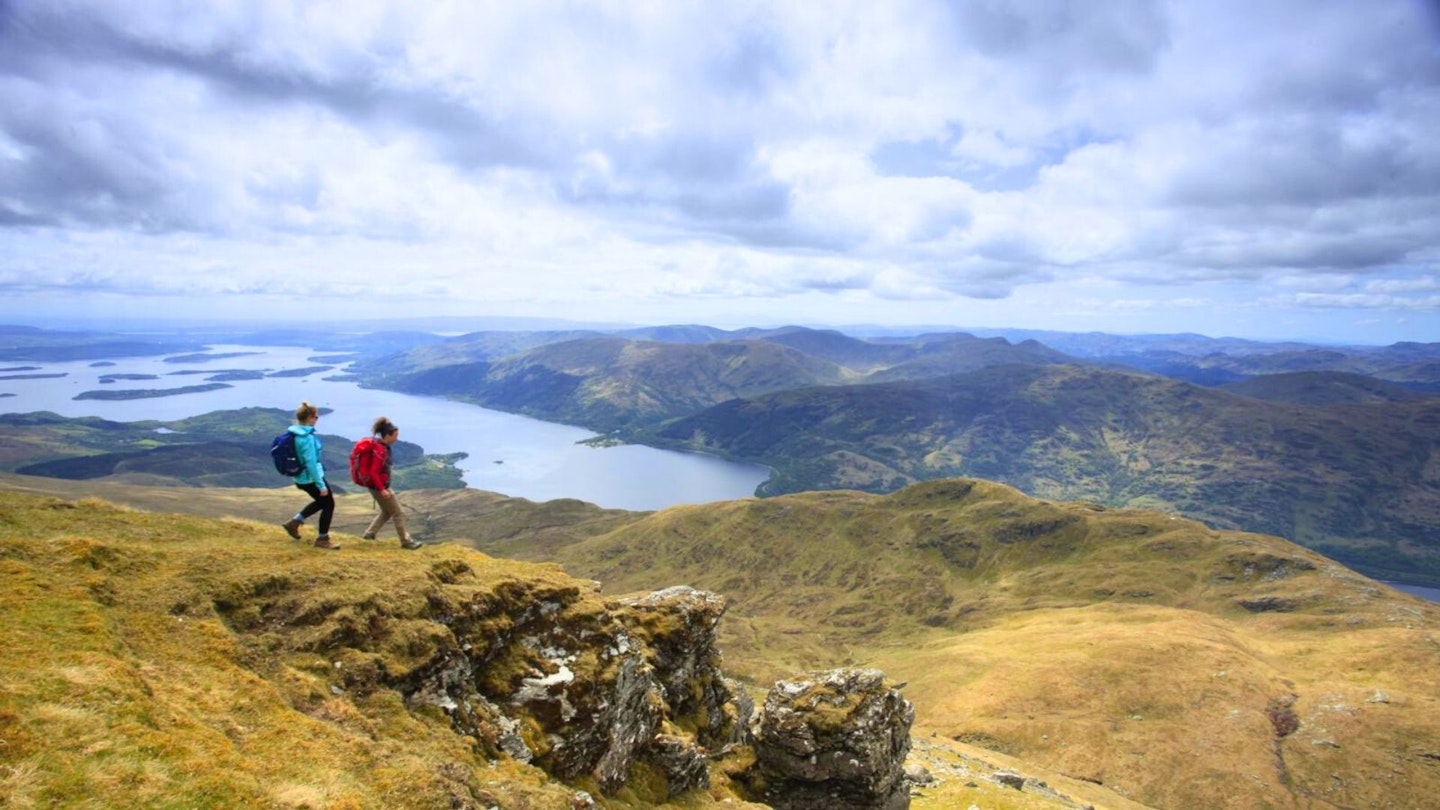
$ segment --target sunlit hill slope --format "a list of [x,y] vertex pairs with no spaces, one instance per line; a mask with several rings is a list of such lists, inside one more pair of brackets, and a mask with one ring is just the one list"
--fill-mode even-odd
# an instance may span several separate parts
[[[412,552],[337,532],[346,548],[335,554],[292,542],[272,523],[137,511],[96,499],[62,500],[11,489],[0,507],[0,715],[0,807],[506,808],[510,809],[759,807],[738,794],[731,779],[753,760],[745,747],[711,745],[708,785],[676,788],[644,752],[613,782],[578,765],[576,752],[626,744],[627,713],[659,710],[654,704],[611,704],[589,684],[622,688],[635,677],[615,665],[617,612],[631,615],[630,645],[688,632],[669,614],[600,595],[596,583],[572,578],[555,566],[497,559],[449,542]],[[920,745],[914,759],[938,777],[916,790],[912,807],[926,810],[977,805],[999,809],[1143,808],[1110,789],[947,739],[933,738]],[[264,512],[284,501],[284,493],[258,490],[182,490],[6,476],[6,482],[106,492],[140,502],[168,499],[191,510]],[[555,529],[597,522],[577,501],[550,506],[517,502],[520,512]],[[672,747],[715,726],[675,713],[658,730]],[[580,644],[562,658],[575,680],[540,677],[553,644]],[[422,509],[435,496],[455,508],[464,492],[415,492]],[[467,691],[477,703],[456,703],[431,689]],[[465,679],[507,708],[478,699]],[[1023,793],[1001,782],[1001,774],[1026,784]],[[342,512],[356,512],[355,496],[345,497]],[[532,761],[515,758],[522,739]],[[461,656],[484,666],[456,666]],[[621,517],[605,512],[596,525]]]
[[[921,739],[955,743],[980,756],[988,752],[1158,808],[1425,807],[1440,793],[1440,643],[1435,605],[1387,588],[1278,537],[1221,531],[1165,514],[1032,499],[1008,487],[969,479],[918,484],[887,496],[838,491],[673,508],[653,513],[626,513],[564,500],[542,504],[466,490],[410,492],[405,496],[426,534],[513,556],[559,561],[571,575],[598,579],[608,594],[685,584],[723,593],[732,605],[720,628],[727,670],[761,687],[789,672],[842,664],[875,666],[907,685]],[[266,517],[294,499],[281,490],[156,490],[115,486],[109,494],[244,517]],[[310,568],[321,562],[268,548],[252,565]],[[369,506],[351,495],[342,499],[340,527],[362,526]],[[54,543],[86,531],[56,526]],[[198,523],[183,522],[186,536],[211,531]],[[324,564],[351,565],[344,550]],[[172,522],[155,517],[150,532]]]
[[1006,487],[980,481],[948,480],[916,485],[887,496],[832,492],[667,509],[551,552],[571,570],[622,591],[677,581],[725,593],[733,602],[723,635],[729,668],[760,681],[797,666],[855,663],[878,666],[908,685],[921,727],[1109,788],[1154,807],[1433,807],[1440,783],[1440,644],[1436,606],[1391,590],[1278,537],[1220,531],[1160,513],[1035,500]]

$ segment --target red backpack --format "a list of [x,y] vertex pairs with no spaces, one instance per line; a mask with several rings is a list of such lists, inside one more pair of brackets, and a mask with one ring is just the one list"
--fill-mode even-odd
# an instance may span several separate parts
[[353,482],[362,487],[378,489],[382,488],[380,482],[373,477],[378,469],[383,469],[383,461],[378,456],[377,443],[371,438],[365,438],[356,443],[350,455],[350,474]]

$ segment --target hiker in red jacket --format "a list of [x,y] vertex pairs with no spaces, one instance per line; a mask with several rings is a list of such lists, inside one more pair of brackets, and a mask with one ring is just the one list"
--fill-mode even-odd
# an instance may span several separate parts
[[363,535],[363,539],[374,540],[387,521],[392,521],[403,549],[419,549],[422,544],[412,539],[406,529],[403,510],[391,487],[391,446],[398,440],[399,429],[384,416],[376,419],[372,427],[372,437],[359,440],[352,451],[350,461],[352,480],[358,485],[366,487],[380,510]]

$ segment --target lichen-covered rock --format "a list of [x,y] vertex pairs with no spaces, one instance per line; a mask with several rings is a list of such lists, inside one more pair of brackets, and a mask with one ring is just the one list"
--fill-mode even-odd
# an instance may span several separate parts
[[782,810],[902,810],[910,805],[903,764],[910,747],[909,731],[914,715],[913,708],[878,670],[840,669],[776,683],[769,693],[760,716],[755,745],[760,793],[756,798]]
[[528,765],[534,756],[519,733],[520,723],[504,714],[502,710],[474,688],[474,674],[469,659],[463,655],[451,654],[438,659],[435,666],[420,679],[407,697],[407,703],[412,709],[425,706],[435,706],[447,714],[457,731],[482,743],[491,751],[503,754]]
[[693,743],[674,736],[661,734],[655,738],[646,757],[667,775],[668,789],[666,798],[672,798],[690,790],[709,787],[710,777],[706,756]]
[[663,690],[671,721],[693,732],[701,745],[714,748],[740,740],[754,705],[721,672],[721,657],[716,642],[717,626],[726,609],[726,602],[721,596],[686,586],[676,586],[648,594],[617,599],[617,615],[646,647],[649,661]]
[[[684,586],[598,605],[575,589],[538,589],[517,583],[446,606],[437,616],[450,629],[454,639],[425,666],[418,667],[403,688],[410,706],[435,706],[446,712],[456,728],[493,751],[539,767],[562,781],[590,775],[610,794],[627,782],[638,760],[647,763],[666,780],[655,788],[670,797],[709,784],[707,750],[737,740],[748,722],[754,704],[721,674],[714,632],[725,607],[723,598]],[[686,736],[660,733],[662,726]]]
[[583,598],[575,588],[541,589],[517,582],[513,586],[474,596],[466,603],[448,605],[442,620],[451,628],[457,649],[447,651],[415,674],[407,691],[409,703],[435,705],[446,711],[457,729],[518,760],[532,762],[563,781],[592,774],[607,791],[622,785],[636,756],[649,745],[658,730],[665,711],[661,689],[641,647],[612,613]]
[[[573,778],[588,770],[596,777],[605,791],[613,791],[624,783],[635,756],[651,742],[660,726],[664,708],[653,671],[636,647],[626,644],[600,668],[594,680],[572,680],[554,691],[555,698],[575,710],[562,723],[549,729],[559,740],[552,750],[554,757],[548,771],[563,779]],[[537,707],[512,698],[512,702],[534,712]],[[583,652],[582,648],[576,647],[576,657]],[[623,635],[616,640],[625,641]]]
[[724,683],[732,698],[722,709],[730,726],[728,734],[712,743],[712,747],[717,746],[722,748],[730,745],[747,744],[751,741],[750,733],[754,712],[754,701],[739,684],[726,677]]

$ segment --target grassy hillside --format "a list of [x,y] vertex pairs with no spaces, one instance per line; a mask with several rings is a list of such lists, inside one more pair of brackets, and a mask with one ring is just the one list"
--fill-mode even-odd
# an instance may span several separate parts
[[1440,656],[1436,606],[1386,588],[1280,538],[1211,530],[1197,523],[1157,513],[1034,500],[1004,486],[955,479],[917,485],[886,496],[838,491],[668,509],[555,552],[568,569],[622,591],[679,581],[725,593],[733,602],[722,636],[728,668],[762,681],[793,666],[852,663],[878,666],[907,685],[920,728],[1108,788],[1154,808],[1427,807],[1439,792]]
[[[604,609],[593,586],[570,578],[557,567],[496,559],[450,543],[411,552],[342,536],[347,549],[333,554],[290,542],[273,524],[136,511],[97,499],[63,500],[8,490],[0,508],[0,611],[0,807],[371,808],[498,807],[528,810],[575,807],[576,789],[586,788],[601,808],[751,808],[730,789],[721,762],[711,787],[666,800],[647,787],[643,771],[613,796],[601,796],[586,776],[566,785],[495,750],[493,741],[460,736],[440,711],[409,705],[401,694],[414,669],[446,634],[444,616],[464,605],[539,602],[561,593],[578,616]],[[1143,806],[1101,787],[960,742],[937,739],[918,745],[914,759],[937,777],[911,805],[918,810],[938,810],[975,805],[1002,810],[1062,810],[1079,807],[1143,810]],[[108,490],[138,499],[169,496],[160,489],[30,478],[43,485]],[[1023,792],[1000,784],[1001,771],[1027,779]],[[251,509],[265,510],[268,494],[251,490]],[[199,496],[214,499],[247,491],[206,489]],[[217,512],[246,503],[237,498],[209,504]]]
[[[558,549],[644,517],[647,513],[602,508],[573,499],[536,502],[468,488],[464,489],[401,490],[399,494],[411,532],[425,539],[454,539],[497,555],[538,561],[556,559]],[[0,473],[0,490],[69,499],[96,498],[140,510],[280,524],[309,500],[293,487],[282,483],[264,488],[186,488],[140,484],[112,478],[78,481]],[[339,493],[333,525],[336,532],[359,535],[374,517],[376,507],[367,493]],[[395,542],[389,527],[381,535],[386,545]]]
[[1004,366],[944,378],[894,384],[805,389],[728,402],[671,423],[652,434],[655,441],[767,464],[776,471],[765,487],[767,494],[842,487],[884,492],[915,481],[952,476],[977,476],[1008,483],[1035,495],[1168,510],[1227,527],[1277,534],[1317,548],[1378,576],[1440,580],[1440,399],[1322,407],[1266,402],[1162,378],[1079,366]]
[[[950,780],[916,798],[916,810],[962,807],[1075,807],[1034,792],[994,791],[982,775],[1008,765],[1094,807],[1213,808],[1422,807],[1440,792],[1440,654],[1437,606],[1391,590],[1279,538],[1215,530],[1166,514],[1033,499],[1005,486],[969,479],[919,484],[890,495],[826,492],[630,513],[569,501],[536,503],[466,490],[403,493],[428,535],[507,555],[560,562],[572,575],[599,580],[611,595],[683,583],[723,593],[732,605],[720,628],[726,670],[761,688],[790,672],[842,664],[882,667],[917,707],[916,759]],[[180,597],[261,572],[287,571],[292,581],[358,582],[400,597],[419,556],[346,536],[340,554],[308,556],[270,524],[293,508],[293,491],[153,488],[0,475],[7,499],[0,535],[42,543],[52,556],[20,564],[15,552],[1,555],[11,598],[49,593],[56,613],[53,639],[62,649],[40,679],[29,662],[10,659],[5,694],[28,700],[35,682],[84,714],[6,708],[1,717],[80,723],[96,756],[67,755],[89,784],[128,784],[155,807],[182,767],[167,758],[138,778],[135,752],[162,746],[202,773],[205,758],[294,787],[296,793],[253,801],[263,806],[374,806],[372,777],[347,763],[428,760],[440,738],[388,707],[331,694],[322,713],[295,718],[289,690],[312,687],[321,671],[307,669],[268,685],[245,667],[207,660],[226,638],[222,627],[198,623],[211,642],[181,635],[150,652],[132,646],[152,628],[190,628],[167,611]],[[238,746],[212,731],[233,723],[268,740],[295,721],[314,732],[279,749],[292,763],[248,762],[257,749],[194,752],[195,740],[164,740],[161,730],[201,734],[207,746]],[[79,508],[25,505],[22,487],[125,499],[150,508],[234,516],[214,520],[138,514],[90,503]],[[11,758],[0,784],[12,796],[33,796],[48,772]],[[370,516],[358,495],[340,498],[338,532],[356,532]],[[28,746],[82,731],[55,724],[25,737]],[[507,765],[488,784],[544,785]],[[116,612],[142,596],[163,618]],[[191,665],[216,682],[203,688],[182,681]],[[195,707],[169,705],[204,695],[210,716]],[[135,717],[185,720],[152,728]],[[112,721],[106,706],[130,713]],[[495,559],[496,572],[519,572]]]
[[[443,356],[425,349],[386,364],[392,375],[374,377],[376,384],[414,392],[445,395],[618,434],[622,439],[764,463],[775,471],[761,495],[843,487],[879,492],[938,477],[973,476],[1003,481],[1035,495],[1168,510],[1224,527],[1278,534],[1318,549],[1374,576],[1440,584],[1440,477],[1434,460],[1438,399],[1421,397],[1440,346],[1429,344],[1339,348],[1217,340],[1191,335],[1143,337],[1071,336],[1068,347],[1115,356],[1211,384],[1234,381],[1236,396],[1172,380],[1098,367],[1062,366],[1067,357],[1029,339],[1018,344],[954,333],[870,340],[797,327],[729,333],[673,327],[652,333],[701,343],[637,341],[611,336],[548,343],[502,359],[459,338]],[[476,345],[493,348],[493,336]]]
[[[346,646],[337,635],[335,608],[349,601],[424,599],[429,566],[464,557],[485,583],[521,576],[539,581],[563,579],[557,571],[487,560],[456,547],[426,551],[425,563],[394,548],[355,549],[342,560],[286,541],[272,526],[128,512],[97,502],[54,501],[7,493],[0,536],[0,564],[6,586],[0,594],[5,619],[0,629],[0,804],[9,807],[252,807],[295,808],[436,807],[478,801],[508,807],[563,807],[574,790],[548,782],[541,773],[506,760],[493,765],[441,717],[408,711],[392,690],[359,687],[343,666],[365,667],[365,660],[334,658]],[[293,589],[296,621],[246,614],[267,588]],[[421,630],[397,623],[393,665],[403,662],[404,634]]]

